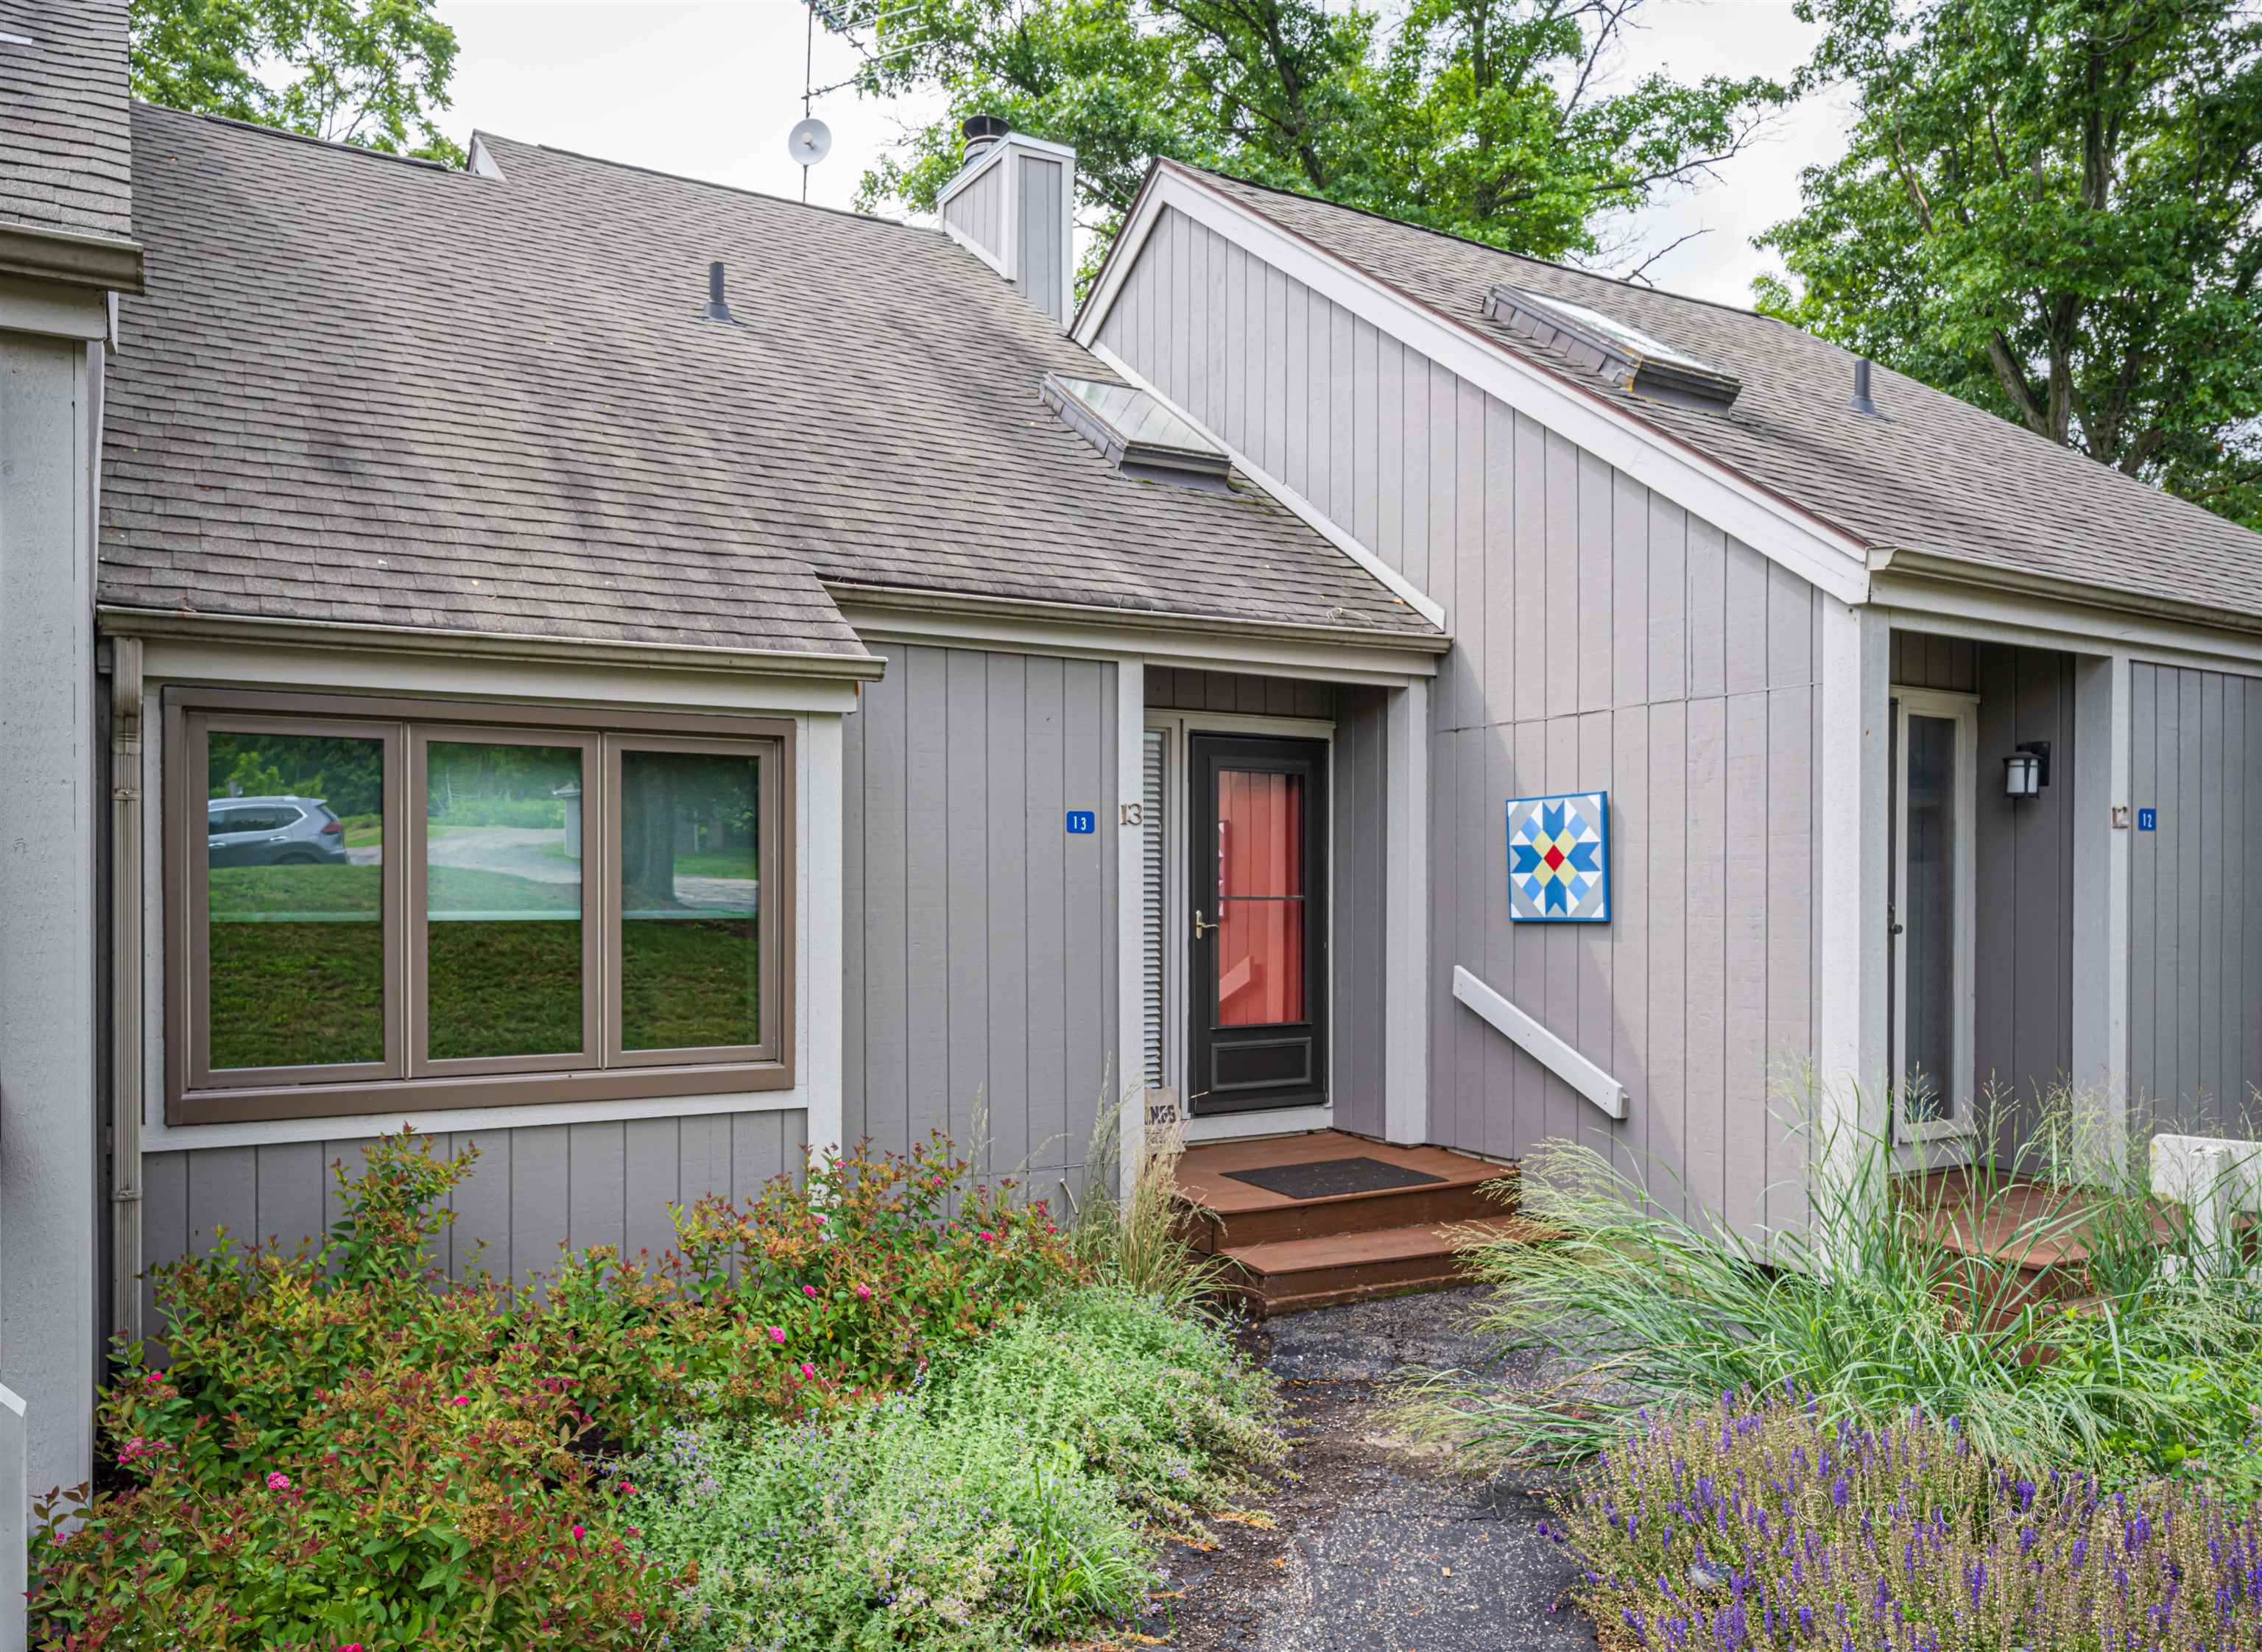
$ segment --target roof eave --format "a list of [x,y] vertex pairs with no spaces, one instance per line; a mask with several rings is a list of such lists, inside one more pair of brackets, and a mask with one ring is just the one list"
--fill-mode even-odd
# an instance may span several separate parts
[[[2110,613],[2143,616],[2215,629],[2262,636],[2262,615],[2184,600],[2115,588],[1991,563],[1905,548],[1882,547],[1869,552],[1869,568],[1872,576],[1927,581],[2043,599]],[[1890,592],[1880,592],[1877,600],[1890,601]]]
[[133,294],[144,291],[144,258],[142,246],[130,239],[81,233],[11,221],[0,223],[0,274]]
[[825,578],[820,584],[836,601],[940,613],[1112,627],[1124,629],[1300,643],[1353,643],[1368,647],[1406,650],[1428,656],[1443,656],[1454,645],[1452,635],[1442,630],[1401,631],[1356,626],[1272,621],[1253,621],[1137,608],[994,596]]
[[630,669],[687,670],[877,681],[884,673],[886,661],[858,648],[856,652],[646,643],[609,639],[518,635],[454,629],[224,614],[103,603],[97,609],[100,631],[109,636],[214,640],[279,646],[452,656],[548,664],[599,664]]

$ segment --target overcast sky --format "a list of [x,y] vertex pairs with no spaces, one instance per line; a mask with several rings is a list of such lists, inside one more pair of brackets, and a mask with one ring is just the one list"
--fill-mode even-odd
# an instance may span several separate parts
[[[801,192],[801,169],[788,157],[786,134],[802,113],[808,12],[797,0],[442,0],[437,8],[461,43],[446,129],[461,138],[474,129],[792,198]],[[1845,120],[1841,107],[1820,101],[1792,111],[1771,139],[1721,168],[1718,180],[1631,226],[1634,241],[1651,250],[1695,229],[1707,231],[1652,265],[1648,277],[1661,287],[1738,304],[1749,303],[1751,277],[1771,262],[1749,246],[1749,236],[1797,207],[1798,167],[1836,152]],[[1660,67],[1685,78],[1710,73],[1787,75],[1804,57],[1812,37],[1784,0],[1649,0],[1646,26],[1632,40],[1618,72],[1630,77]],[[808,178],[811,202],[848,206],[865,167],[931,106],[878,103],[842,90],[818,100],[815,111],[832,129],[833,149]],[[819,87],[850,77],[857,61],[848,46],[817,32],[813,83]]]

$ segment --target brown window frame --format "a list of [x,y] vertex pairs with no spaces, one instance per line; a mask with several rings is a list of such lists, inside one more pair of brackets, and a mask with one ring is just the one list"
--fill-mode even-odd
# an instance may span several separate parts
[[[716,714],[593,710],[391,696],[170,687],[164,695],[165,1118],[173,1125],[703,1095],[789,1088],[794,1083],[796,726],[789,719]],[[382,886],[385,984],[385,1059],[356,1065],[211,1070],[205,1005],[209,969],[208,870],[200,813],[211,731],[280,732],[383,739],[386,855]],[[424,810],[418,807],[429,747],[432,740],[574,745],[583,750],[583,864],[602,869],[583,889],[583,1051],[558,1056],[428,1059]],[[640,1052],[621,1049],[619,855],[620,753],[630,750],[745,752],[759,762],[759,1045]]]

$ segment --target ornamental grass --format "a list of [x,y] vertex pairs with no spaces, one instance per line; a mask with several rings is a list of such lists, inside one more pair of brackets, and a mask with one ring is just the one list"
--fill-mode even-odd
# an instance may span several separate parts
[[1831,1417],[1816,1399],[1777,1391],[1763,1404],[1739,1397],[1650,1418],[1578,1476],[1547,1532],[1578,1560],[1583,1579],[1574,1591],[1613,1646],[1681,1652],[2234,1652],[2262,1646],[2262,1519],[2251,1506],[2189,1478],[2114,1490],[2089,1473],[2026,1469],[1990,1458],[1955,1419],[1937,1423],[1918,1410],[1877,1424]]

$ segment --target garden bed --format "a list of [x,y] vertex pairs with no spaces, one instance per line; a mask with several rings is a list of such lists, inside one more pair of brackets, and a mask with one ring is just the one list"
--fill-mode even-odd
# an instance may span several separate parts
[[342,1217],[319,1247],[232,1249],[156,1270],[165,1357],[129,1349],[100,1413],[116,1488],[52,1505],[32,1550],[34,1643],[65,1648],[1005,1648],[1122,1620],[1143,1601],[1165,1533],[1194,1530],[1279,1449],[1273,1391],[1211,1324],[1170,1301],[1171,1254],[1108,1213],[1067,1231],[1008,1184],[978,1187],[939,1141],[906,1160],[854,1155],[774,1182],[745,1209],[711,1201],[677,1213],[679,1250],[646,1267],[601,1249],[566,1257],[541,1295],[484,1278],[449,1282],[432,1266],[449,1191],[471,1166],[408,1134],[383,1139],[342,1190]]

